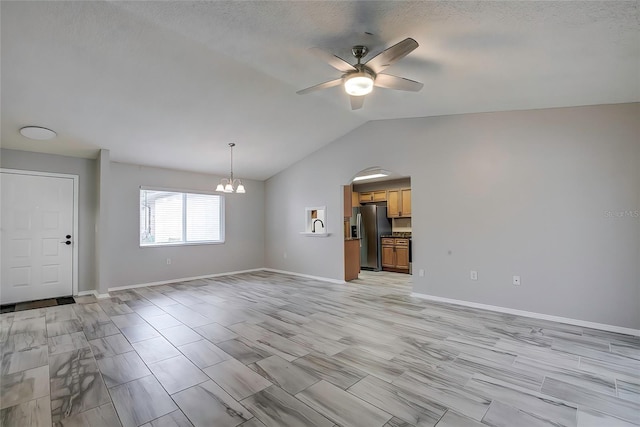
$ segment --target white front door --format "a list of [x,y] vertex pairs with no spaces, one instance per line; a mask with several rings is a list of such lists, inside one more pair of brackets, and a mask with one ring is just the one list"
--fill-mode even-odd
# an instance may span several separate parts
[[7,172],[2,171],[0,179],[1,183],[1,262],[0,303],[4,304],[73,295],[73,243],[76,236],[73,236],[74,224],[74,179],[70,177],[58,177],[28,174],[17,171]]

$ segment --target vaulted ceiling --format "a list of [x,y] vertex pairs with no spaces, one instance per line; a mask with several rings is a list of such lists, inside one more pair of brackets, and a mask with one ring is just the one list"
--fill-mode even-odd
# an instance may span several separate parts
[[[93,158],[100,147],[111,150],[111,160],[225,175],[228,169],[228,142],[237,142],[233,165],[238,176],[263,180],[370,120],[640,101],[640,2],[615,0],[602,2],[550,2],[316,1],[117,2],[1,1],[1,147]],[[421,46],[386,71],[425,83],[421,93],[377,89],[365,99],[364,109],[353,111],[341,86],[299,97],[295,91],[337,77],[341,74],[308,52],[310,47],[322,47],[351,62],[350,47],[358,43],[368,46],[372,55],[409,36]],[[38,125],[56,130],[58,138],[48,141],[30,141],[17,132],[24,125]]]

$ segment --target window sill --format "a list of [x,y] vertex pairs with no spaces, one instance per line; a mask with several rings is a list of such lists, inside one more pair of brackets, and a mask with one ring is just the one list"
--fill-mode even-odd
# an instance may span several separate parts
[[150,248],[169,247],[192,246],[218,245],[226,243],[224,241],[211,241],[207,242],[198,242],[176,243],[150,244],[139,244],[139,248]]
[[310,237],[326,237],[330,236],[330,233],[324,232],[326,233],[318,233],[304,232],[300,232],[301,235],[304,235]]

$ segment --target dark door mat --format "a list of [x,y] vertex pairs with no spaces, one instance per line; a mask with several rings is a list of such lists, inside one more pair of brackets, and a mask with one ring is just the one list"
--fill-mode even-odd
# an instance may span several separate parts
[[0,306],[0,314],[5,313],[14,312],[32,309],[63,305],[71,304],[75,303],[74,297],[69,296],[56,298],[48,299],[34,301],[24,302],[13,304],[8,304]]

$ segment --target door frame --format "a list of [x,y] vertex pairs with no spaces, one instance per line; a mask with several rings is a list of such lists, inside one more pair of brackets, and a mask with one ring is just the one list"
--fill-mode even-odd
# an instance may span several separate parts
[[3,173],[18,175],[42,176],[44,177],[72,179],[73,185],[73,206],[72,210],[73,224],[73,229],[72,262],[72,296],[78,296],[78,281],[79,273],[78,264],[79,218],[79,175],[36,171],[4,168],[0,168],[0,174],[5,174]]

